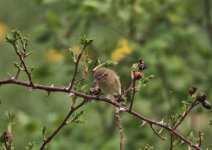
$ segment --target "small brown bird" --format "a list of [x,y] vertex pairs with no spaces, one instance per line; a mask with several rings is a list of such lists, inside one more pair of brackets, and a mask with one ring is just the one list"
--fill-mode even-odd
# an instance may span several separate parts
[[98,87],[100,88],[103,93],[107,95],[106,97],[109,98],[114,99],[114,95],[121,95],[121,84],[119,78],[119,77],[113,70],[103,67],[96,69],[94,75],[94,77]]

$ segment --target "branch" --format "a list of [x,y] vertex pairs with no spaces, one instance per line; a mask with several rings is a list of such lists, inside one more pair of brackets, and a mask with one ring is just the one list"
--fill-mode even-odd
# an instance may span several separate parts
[[165,140],[164,136],[163,138],[157,131],[156,132],[152,125],[151,123],[150,126],[153,131],[160,139]]
[[[14,43],[12,43],[13,47],[14,47],[15,51],[21,62],[20,64],[20,68],[22,66],[24,67],[24,71],[25,71],[28,77],[29,81],[32,86],[34,86],[32,80],[31,73],[28,69],[25,63],[25,59],[27,55],[25,54],[26,52],[26,48],[25,50],[26,47],[23,48],[24,52],[23,54],[19,52],[17,45]],[[17,79],[21,70],[22,69],[19,68],[16,74],[15,79]]]
[[183,121],[188,114],[195,106],[199,104],[200,103],[196,100],[193,102],[192,103],[190,107],[184,114],[180,120],[179,122],[178,120],[178,124],[177,122],[173,127],[173,129],[176,129]]
[[199,130],[199,142],[198,146],[201,147],[203,138],[203,132],[202,134]]
[[136,92],[135,89],[135,85],[136,79],[133,79],[132,85],[133,91],[130,105],[129,109],[131,112],[132,109],[134,98]]
[[63,87],[57,87],[42,85],[36,84],[35,83],[33,87],[29,82],[25,81],[18,80],[10,78],[11,79],[4,80],[0,80],[0,85],[7,84],[15,84],[23,86],[30,87],[33,89],[37,89],[44,90],[48,92],[56,92],[71,93],[79,97],[91,100],[96,100],[105,102],[110,104],[120,109],[137,118],[150,124],[152,124],[163,128],[180,138],[180,139],[189,145],[197,150],[201,150],[201,148],[195,144],[193,143],[173,128],[169,127],[169,126],[162,123],[157,122],[145,117],[142,115],[132,110],[131,110],[127,107],[123,106],[119,103],[115,101],[105,98],[100,97],[77,92],[78,91],[70,90],[70,92],[67,88]]
[[73,63],[75,63],[75,67],[74,72],[71,83],[69,84],[68,88],[69,92],[72,88],[74,84],[76,76],[78,71],[79,63],[84,51],[85,51],[86,47],[92,43],[93,41],[93,39],[89,39],[84,35],[85,36],[81,38],[81,44],[83,45],[82,50],[78,56],[76,62]]
[[173,134],[169,134],[171,135],[170,140],[170,150],[173,150]]
[[116,108],[115,111],[115,116],[117,124],[119,129],[120,135],[120,150],[121,150],[125,149],[123,147],[123,142],[124,138],[123,133],[123,127],[121,123],[120,113],[119,108]]
[[75,68],[73,77],[71,83],[69,85],[68,90],[71,90],[74,84],[77,73],[79,64],[79,62],[84,51],[86,47],[87,46],[83,46],[83,48],[81,52],[77,58],[77,61],[75,63]]
[[83,100],[80,104],[75,107],[71,107],[71,108],[69,112],[62,122],[54,132],[53,130],[53,132],[47,139],[43,141],[43,143],[40,148],[40,150],[44,150],[46,146],[56,135],[66,124],[67,126],[67,122],[69,118],[73,113],[74,112],[86,103],[86,100]]

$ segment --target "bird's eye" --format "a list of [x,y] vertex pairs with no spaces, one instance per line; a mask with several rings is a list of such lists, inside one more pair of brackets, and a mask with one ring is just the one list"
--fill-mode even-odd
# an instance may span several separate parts
[[102,79],[103,79],[108,75],[106,73],[102,75],[101,78]]

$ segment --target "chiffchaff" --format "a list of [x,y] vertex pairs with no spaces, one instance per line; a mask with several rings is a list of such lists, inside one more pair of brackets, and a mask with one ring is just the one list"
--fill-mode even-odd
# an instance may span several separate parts
[[96,69],[94,75],[95,81],[97,85],[101,90],[101,91],[108,96],[105,97],[109,98],[114,99],[114,95],[121,95],[121,86],[120,82],[119,77],[113,70],[106,68],[103,67]]

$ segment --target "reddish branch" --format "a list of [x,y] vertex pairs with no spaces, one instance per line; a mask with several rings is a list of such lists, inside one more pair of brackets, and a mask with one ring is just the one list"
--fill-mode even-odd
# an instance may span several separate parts
[[55,87],[43,85],[36,84],[35,83],[33,87],[30,82],[18,80],[11,78],[10,79],[4,80],[0,80],[0,85],[7,84],[15,84],[23,86],[30,87],[33,89],[37,89],[44,90],[48,92],[58,92],[71,93],[75,95],[76,96],[84,98],[84,99],[95,100],[103,101],[112,105],[126,112],[131,115],[136,117],[148,123],[149,124],[155,125],[163,128],[180,138],[180,139],[189,145],[197,150],[201,150],[201,149],[198,145],[193,143],[173,128],[172,128],[165,124],[151,120],[152,119],[147,118],[140,114],[132,110],[131,110],[127,107],[123,106],[119,103],[116,101],[111,100],[106,98],[103,98],[96,96],[86,94],[77,92],[78,91],[70,90],[70,92],[67,88],[63,87]]

